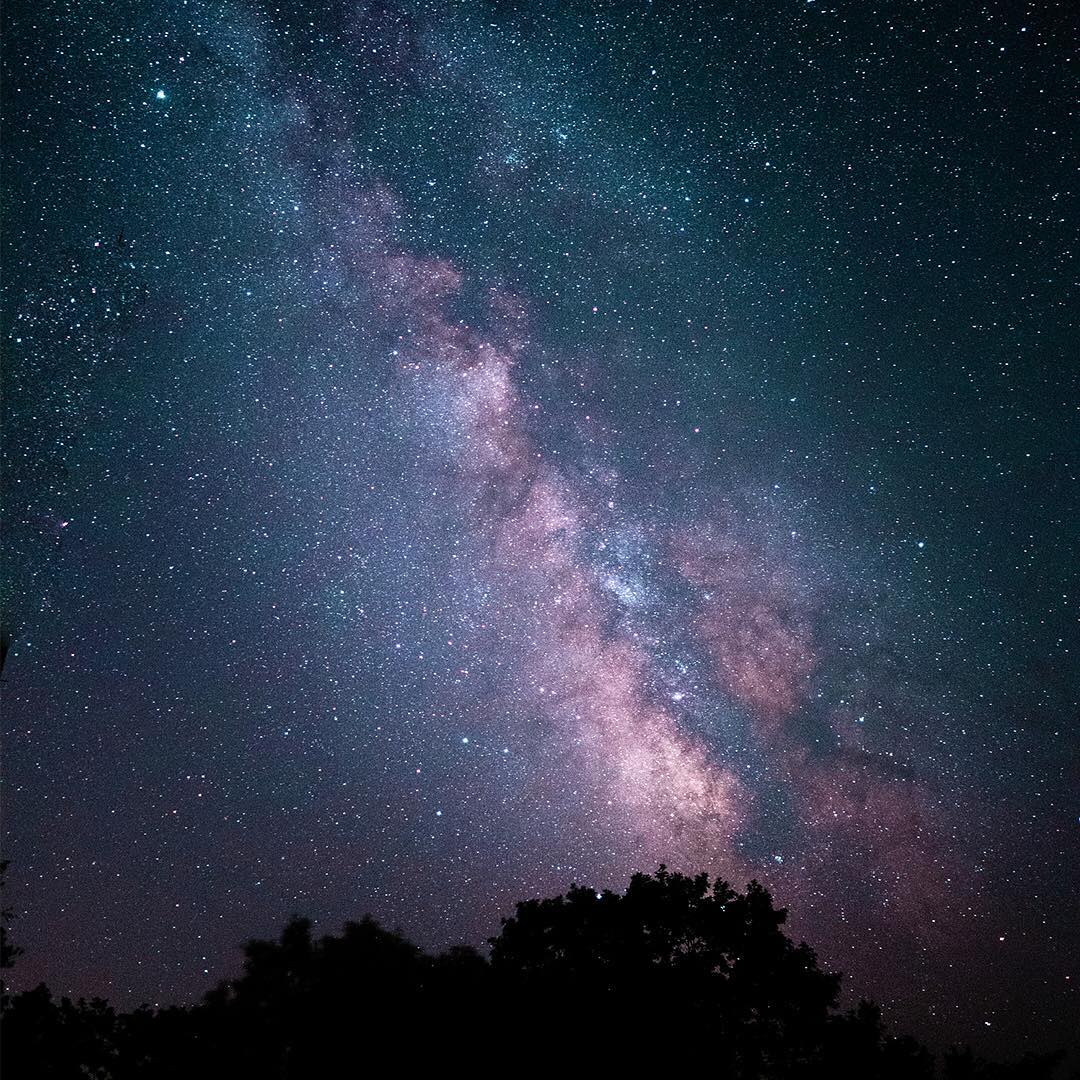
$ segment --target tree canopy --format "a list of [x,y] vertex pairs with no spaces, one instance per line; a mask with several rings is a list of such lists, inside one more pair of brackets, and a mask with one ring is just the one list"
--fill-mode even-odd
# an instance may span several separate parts
[[1059,1059],[1034,1057],[1009,1066],[991,1065],[959,1051],[940,1061],[912,1039],[889,1035],[877,1008],[865,1002],[846,1012],[838,1008],[841,975],[823,970],[809,946],[794,943],[784,932],[786,913],[756,881],[740,893],[725,882],[660,870],[655,875],[637,874],[623,893],[572,886],[563,896],[521,902],[490,943],[490,955],[462,946],[433,957],[369,918],[346,924],[340,934],[314,938],[310,921],[294,917],[275,941],[253,940],[245,946],[242,974],[213,988],[197,1006],[117,1013],[105,1001],[56,1001],[44,986],[5,998],[2,1049],[5,1078],[126,1078],[350,1077],[372,1072],[383,1055],[401,1065],[453,1060],[486,1071],[515,1071],[544,1062],[582,1063],[592,1053],[611,1063],[631,1053],[661,1055],[669,1061],[694,1060],[733,1080],[788,1080],[834,1077],[888,1080],[1049,1080]]

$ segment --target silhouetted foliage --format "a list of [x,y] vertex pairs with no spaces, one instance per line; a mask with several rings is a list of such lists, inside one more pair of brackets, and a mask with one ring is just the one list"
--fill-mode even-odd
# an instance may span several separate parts
[[[10,924],[14,917],[14,911],[7,906],[6,901],[0,904],[0,972],[13,967],[15,959],[24,951],[12,943],[10,935]],[[2,860],[0,864],[0,895],[3,895],[6,885],[6,875],[10,860]],[[0,974],[0,1001],[6,993],[6,981]]]
[[819,1055],[830,1014],[837,1001],[840,977],[820,971],[810,948],[794,945],[780,930],[787,913],[774,908],[768,892],[754,881],[742,896],[721,880],[710,886],[706,874],[693,878],[669,873],[662,867],[656,876],[636,875],[624,895],[573,887],[564,897],[521,903],[492,944],[492,966],[517,996],[529,1001],[531,1015],[552,1008],[590,1029],[646,1021],[685,1025],[709,1033],[715,1063],[733,1075],[786,1075]]
[[[276,941],[249,941],[241,975],[214,988],[198,1006],[116,1014],[104,1001],[56,1001],[44,986],[11,997],[4,1005],[2,1052],[4,1079],[94,1077],[103,1080],[246,1077],[291,1079],[358,1076],[376,1069],[379,1054],[389,1054],[397,1069],[437,1059],[482,1065],[484,1071],[515,1072],[562,1054],[602,1053],[608,1062],[648,1043],[668,1061],[697,1059],[715,1076],[744,1080],[855,1078],[862,1080],[930,1080],[938,1075],[932,1054],[913,1040],[889,1036],[877,1008],[865,1002],[845,1014],[837,1010],[840,976],[821,970],[812,950],[783,934],[786,913],[757,882],[740,894],[724,882],[670,873],[662,866],[656,875],[636,875],[623,894],[573,887],[562,897],[522,902],[491,943],[490,959],[464,946],[433,957],[369,919],[346,924],[341,934],[314,939],[308,920],[292,918]],[[958,1051],[943,1061],[942,1080],[1050,1080],[1058,1058],[1029,1058],[1013,1066],[992,1065]]]

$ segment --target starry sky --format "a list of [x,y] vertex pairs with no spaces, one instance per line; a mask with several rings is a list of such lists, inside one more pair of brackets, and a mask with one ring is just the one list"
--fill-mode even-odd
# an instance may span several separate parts
[[300,911],[327,932],[368,911],[430,948],[487,939],[516,900],[582,883],[616,887],[658,864],[766,883],[792,911],[792,930],[913,1035],[1010,1051],[1062,1042],[1080,1007],[1077,615],[1077,401],[1072,20],[1066,3],[879,4],[841,0],[697,3],[341,2],[11,0],[4,15],[4,617],[13,642],[3,679],[3,821],[22,982],[131,1004],[191,1000],[238,964],[238,944]]

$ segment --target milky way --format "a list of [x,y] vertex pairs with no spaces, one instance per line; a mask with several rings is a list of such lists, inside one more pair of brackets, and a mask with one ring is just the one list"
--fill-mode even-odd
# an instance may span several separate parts
[[237,943],[303,911],[328,930],[367,911],[431,947],[486,939],[515,900],[583,883],[610,888],[659,865],[766,883],[792,911],[792,928],[914,1034],[1010,1051],[1059,1039],[1077,1005],[1070,899],[1076,884],[1075,480],[1065,91],[1058,68],[1067,21],[1053,10],[1020,17],[1006,5],[906,24],[860,5],[670,5],[401,4],[101,6],[79,1],[7,12],[4,340],[6,508],[5,826],[24,980],[129,1003],[189,999],[236,965]]
[[[394,342],[389,355],[422,422],[420,438],[446,455],[465,533],[480,538],[475,572],[492,590],[467,616],[492,630],[517,659],[496,688],[495,707],[508,727],[539,721],[542,734],[528,764],[539,800],[554,800],[592,851],[588,871],[610,881],[663,861],[687,871],[704,865],[733,880],[763,877],[795,900],[830,890],[849,875],[872,882],[873,908],[884,907],[893,929],[922,938],[931,923],[950,918],[938,880],[951,872],[934,857],[941,847],[927,794],[914,773],[889,769],[887,760],[859,746],[843,747],[843,722],[828,716],[840,744],[822,752],[787,725],[815,690],[815,606],[823,602],[782,549],[747,537],[736,509],[693,524],[676,523],[637,543],[634,557],[603,558],[627,531],[641,535],[641,523],[596,486],[549,461],[530,429],[540,421],[517,385],[517,368],[529,358],[529,316],[520,299],[492,287],[474,327],[454,314],[465,285],[462,273],[446,260],[415,258],[395,248],[392,223],[401,211],[391,192],[358,192],[345,257],[367,287],[361,320],[383,322]],[[634,618],[642,589],[621,582],[642,559],[654,564],[653,578],[682,577],[690,590],[667,588],[651,602],[685,632],[688,652],[699,657],[700,676],[690,692],[665,686],[665,634],[651,635]],[[784,870],[782,853],[756,859],[746,851],[771,832],[754,803],[753,781],[770,772],[781,786],[798,865]],[[683,716],[700,693],[739,713],[759,762],[746,773],[724,738],[704,739]],[[606,487],[625,487],[617,473],[607,474]]]

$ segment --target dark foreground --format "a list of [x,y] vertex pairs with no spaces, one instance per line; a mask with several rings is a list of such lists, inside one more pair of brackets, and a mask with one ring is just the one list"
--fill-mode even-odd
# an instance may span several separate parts
[[877,1009],[866,1002],[846,1013],[837,1009],[840,976],[820,969],[812,949],[792,942],[782,930],[786,914],[756,882],[740,895],[723,883],[661,871],[634,877],[624,895],[573,887],[564,897],[522,903],[491,943],[490,958],[465,947],[432,957],[369,919],[346,925],[340,935],[313,940],[307,920],[294,919],[277,941],[250,941],[241,977],[217,986],[196,1006],[117,1013],[103,1001],[56,1001],[45,987],[4,997],[1,1051],[4,1080],[28,1078],[280,1078],[291,1080],[372,1075],[457,1066],[485,1074],[530,1074],[540,1065],[574,1074],[603,1062],[611,1072],[630,1057],[669,1069],[688,1061],[719,1078],[858,1078],[862,1080],[1033,1080],[1061,1076],[1060,1057],[1029,1058],[1008,1065],[983,1062],[960,1050],[938,1059],[914,1040],[885,1032]]

